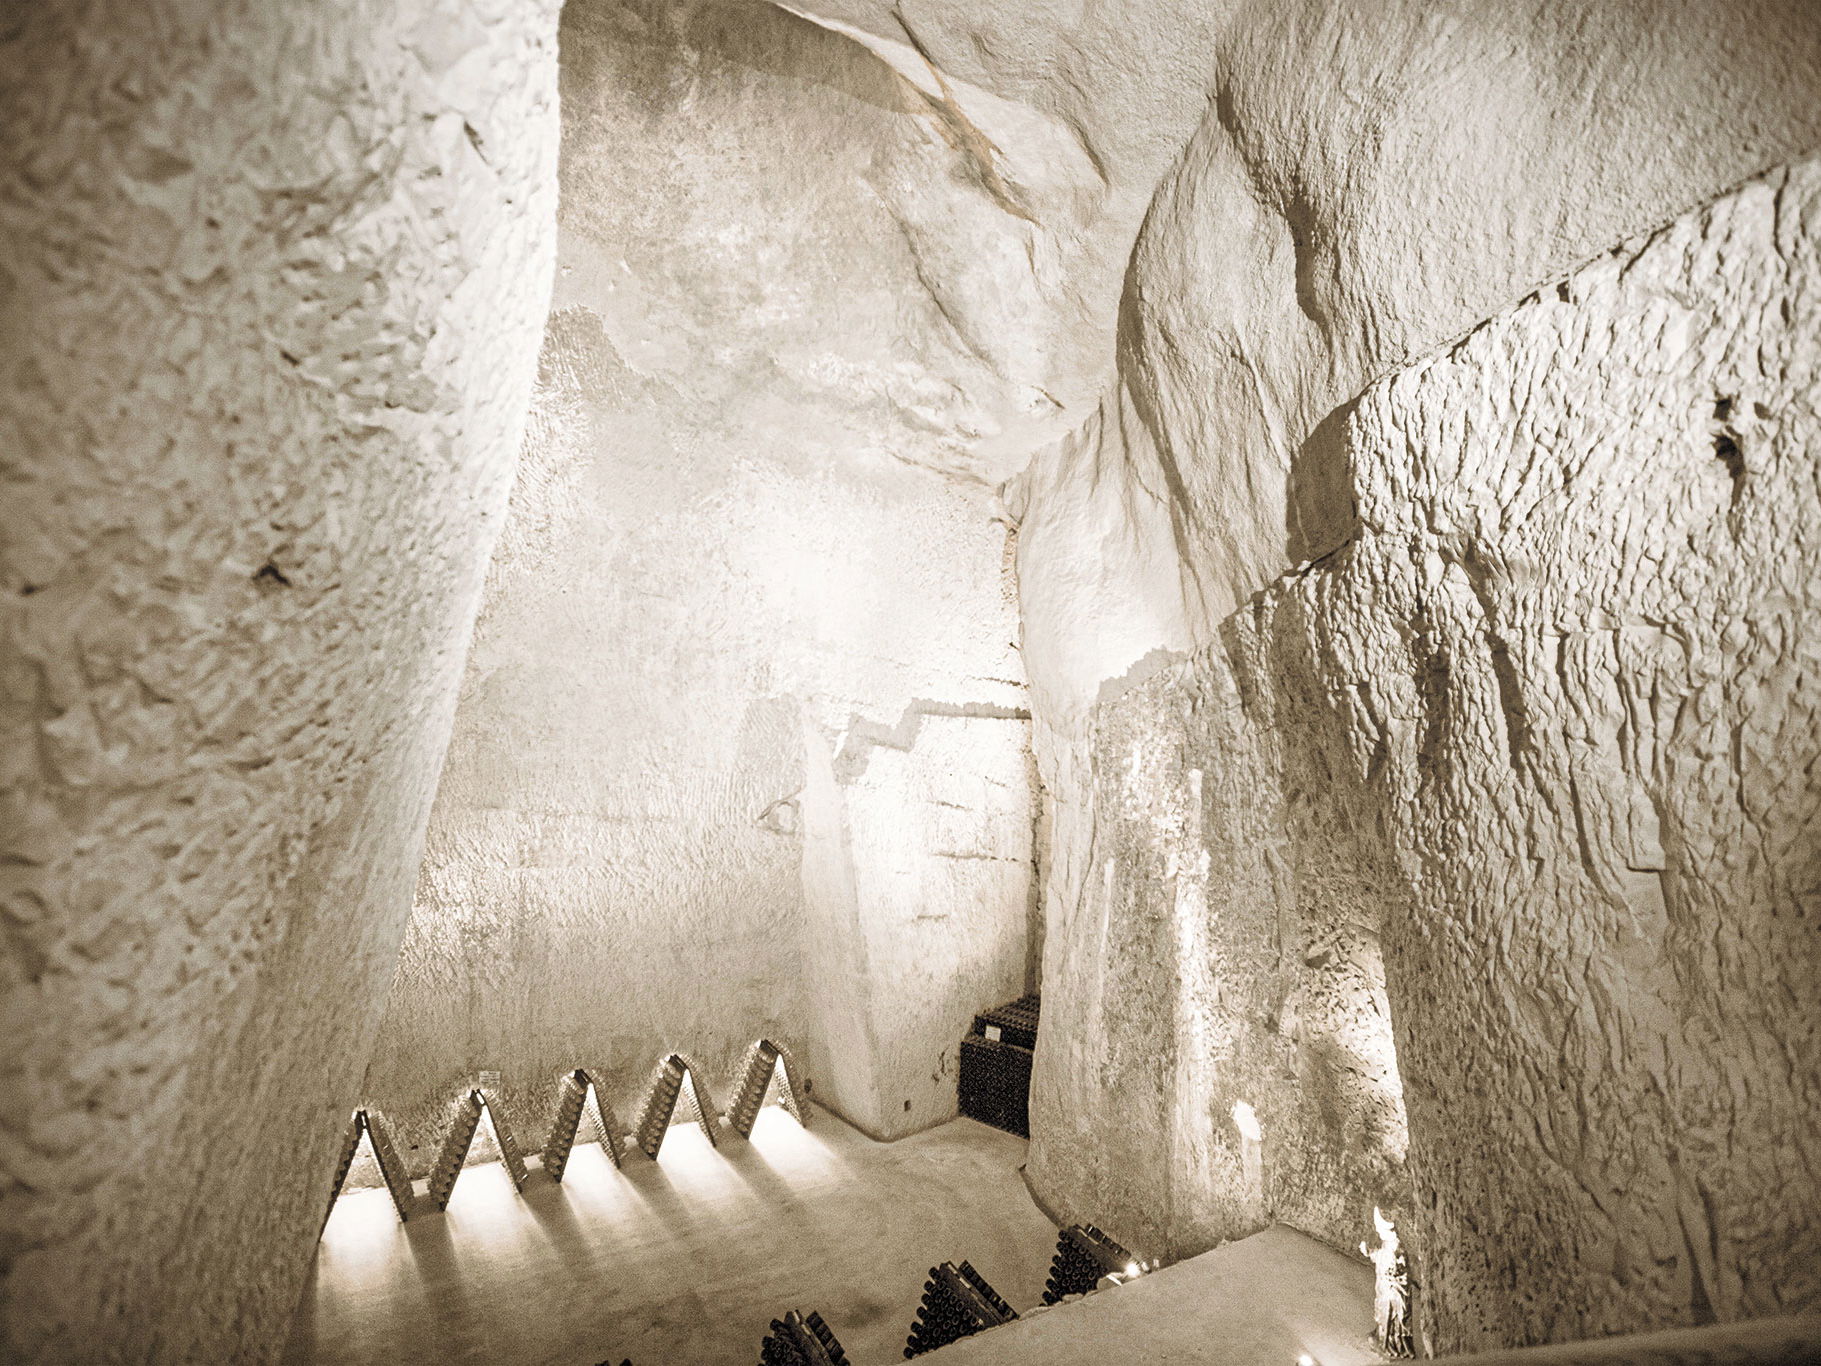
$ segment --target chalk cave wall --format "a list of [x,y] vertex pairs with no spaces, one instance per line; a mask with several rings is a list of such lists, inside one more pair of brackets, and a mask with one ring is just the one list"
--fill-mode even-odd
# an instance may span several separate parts
[[[1094,1218],[1142,1250],[1181,1256],[1281,1218],[1344,1248],[1371,1237],[1374,1204],[1391,1212],[1415,1255],[1425,1340],[1439,1352],[1777,1312],[1815,1304],[1814,999],[1814,532],[1814,273],[1815,17],[1787,7],[1756,12],[1774,42],[1741,41],[1718,9],[1669,34],[1639,8],[1470,19],[1384,7],[1375,29],[1294,18],[1231,34],[1207,118],[1162,183],[1138,237],[1119,316],[1119,368],[1097,413],[1012,483],[1037,747],[1050,813],[1044,1032],[1034,1087],[1032,1183],[1065,1216]],[[1372,112],[1260,79],[1305,41],[1383,100]],[[1720,87],[1746,96],[1750,111],[1705,102]]]
[[[1382,1203],[1420,1248],[1424,1316],[1438,1345],[1591,1336],[1650,1324],[1795,1312],[1816,1302],[1816,1172],[1817,915],[1815,614],[1818,246],[1821,167],[1806,161],[1621,249],[1363,394],[1338,438],[1358,494],[1359,527],[1346,545],[1255,597],[1208,645],[1100,709],[1092,743],[1093,871],[1065,934],[1098,998],[1089,1030],[1106,1060],[1081,1078],[1124,1123],[1096,1134],[1053,1112],[1040,1140],[1042,1180],[1089,1170],[1069,1196],[1162,1241],[1196,1244],[1278,1217],[1340,1243]],[[1264,1139],[1253,1165],[1230,1111],[1240,1101],[1257,1111]],[[1170,1203],[1157,1207],[1153,1183],[1126,1171],[1171,1171]]]
[[[413,1167],[432,1160],[449,1104],[481,1070],[500,1072],[506,1112],[523,1141],[542,1141],[562,1073],[587,1066],[623,1124],[631,1124],[657,1059],[673,1049],[699,1063],[720,1105],[751,1041],[767,1036],[791,1048],[819,1099],[878,1137],[896,1137],[954,1114],[956,1046],[974,1010],[1020,994],[1034,975],[1033,772],[1008,537],[989,482],[970,466],[997,420],[972,392],[996,399],[1028,360],[964,346],[930,294],[952,271],[980,266],[920,221],[975,223],[990,264],[1002,215],[956,176],[956,154],[900,78],[852,40],[765,5],[570,2],[562,19],[563,135],[558,285],[509,521],[491,569],[410,923],[364,1095],[393,1120]],[[1048,304],[1011,273],[996,311],[976,318],[1018,345],[1014,319]]]
[[4,1055],[0,1075],[0,1358],[18,1363],[260,1362],[280,1347],[323,1219],[325,1193],[395,957],[487,556],[505,508],[553,266],[556,138],[555,6],[533,3],[145,4],[15,6],[0,37],[0,216],[7,242],[0,274],[1,705]]
[[[1814,223],[1821,27],[1811,3],[1637,3],[1030,6],[1022,0],[564,5],[561,278],[547,310],[557,131],[552,7],[359,1],[332,14],[221,4],[38,7],[4,32],[5,214],[5,587],[5,1019],[17,1045],[0,1075],[6,1352],[19,1361],[258,1360],[276,1348],[311,1250],[340,1127],[357,1099],[386,1107],[421,1151],[476,1071],[503,1071],[512,1119],[535,1141],[562,1068],[599,1067],[623,1116],[662,1050],[694,1052],[716,1080],[761,1029],[797,1047],[823,1098],[882,1136],[940,1120],[953,1094],[943,1066],[970,1009],[1023,988],[1040,937],[1046,998],[1030,1175],[1050,1206],[1170,1256],[1282,1219],[1349,1247],[1387,1207],[1416,1256],[1424,1337],[1439,1350],[1813,1307],[1815,1254]],[[1027,714],[1041,790],[1043,936],[1030,932]],[[543,325],[533,421],[483,600]],[[1006,604],[1000,518],[1017,524],[1018,621]]]

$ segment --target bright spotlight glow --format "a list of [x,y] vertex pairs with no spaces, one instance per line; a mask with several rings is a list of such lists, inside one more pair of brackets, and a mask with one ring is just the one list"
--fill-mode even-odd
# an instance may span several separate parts
[[1297,1362],[1297,1366],[1318,1366],[1314,1357],[1306,1353],[1298,1355]]
[[1373,1211],[1373,1218],[1376,1229],[1381,1241],[1390,1242],[1395,1248],[1397,1239],[1394,1223],[1375,1205]]
[[844,1164],[831,1148],[810,1129],[800,1124],[780,1107],[766,1107],[760,1113],[754,1127],[751,1143],[753,1149],[772,1170],[787,1178],[808,1179],[828,1176],[839,1172]]
[[728,1163],[692,1120],[686,1125],[676,1125],[668,1129],[657,1161],[674,1179],[679,1187],[701,1194],[707,1194],[740,1188],[739,1178]]
[[1140,1266],[1136,1263],[1128,1263],[1125,1268],[1125,1274],[1129,1277],[1134,1277],[1138,1276],[1140,1272]]
[[525,1215],[520,1195],[501,1162],[493,1161],[464,1168],[453,1189],[447,1210],[448,1226],[453,1233],[466,1237],[498,1241],[523,1235]]
[[370,1131],[362,1131],[355,1152],[342,1188],[342,1194],[384,1186],[384,1180],[374,1150]]
[[384,1266],[402,1234],[396,1212],[384,1187],[344,1192],[337,1200],[323,1230],[322,1245],[324,1255],[334,1260],[339,1267],[376,1268]]
[[503,1153],[499,1141],[491,1106],[482,1101],[480,1114],[468,1153],[464,1159],[463,1168],[503,1161]]
[[1244,1101],[1238,1101],[1233,1105],[1231,1113],[1232,1119],[1244,1139],[1253,1142],[1262,1142],[1262,1127],[1253,1106]]

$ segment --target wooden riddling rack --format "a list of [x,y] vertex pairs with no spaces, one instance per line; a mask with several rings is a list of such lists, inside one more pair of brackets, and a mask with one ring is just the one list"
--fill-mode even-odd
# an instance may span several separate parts
[[325,1223],[341,1193],[358,1151],[363,1136],[369,1140],[383,1181],[401,1221],[407,1219],[415,1204],[414,1192],[403,1163],[397,1154],[384,1118],[377,1110],[362,1109],[354,1112],[340,1153],[324,1218]]
[[[686,1118],[698,1124],[711,1145],[721,1143],[723,1126],[748,1139],[768,1095],[775,1092],[779,1104],[801,1123],[807,1123],[803,1087],[790,1053],[775,1042],[760,1040],[751,1046],[736,1078],[736,1100],[725,1116],[718,1111],[699,1068],[682,1054],[670,1053],[658,1064],[632,1133],[627,1136],[600,1093],[596,1077],[584,1068],[573,1069],[563,1079],[552,1124],[541,1152],[542,1170],[554,1181],[561,1182],[586,1117],[606,1156],[618,1167],[624,1163],[629,1136],[648,1157],[656,1160],[680,1100],[687,1106]],[[491,1122],[504,1164],[515,1187],[522,1191],[531,1174],[492,1085],[471,1086],[451,1106],[451,1115],[420,1202],[380,1112],[369,1107],[355,1111],[345,1134],[325,1212],[325,1223],[343,1189],[364,1137],[370,1140],[382,1176],[401,1221],[424,1208],[446,1209],[474,1141],[483,1113]],[[498,1079],[483,1074],[484,1083]]]
[[483,1113],[490,1118],[505,1168],[516,1189],[522,1190],[528,1177],[528,1171],[520,1149],[494,1095],[488,1090],[473,1087],[465,1097],[454,1103],[452,1122],[429,1178],[429,1197],[436,1210],[446,1209],[455,1183],[463,1167]]

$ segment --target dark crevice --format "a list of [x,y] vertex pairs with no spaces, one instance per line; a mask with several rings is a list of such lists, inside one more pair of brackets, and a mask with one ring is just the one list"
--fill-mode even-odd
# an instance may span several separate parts
[[1744,476],[1745,468],[1742,453],[1732,436],[1727,433],[1722,433],[1715,437],[1714,444],[1715,455],[1727,468],[1736,485]]

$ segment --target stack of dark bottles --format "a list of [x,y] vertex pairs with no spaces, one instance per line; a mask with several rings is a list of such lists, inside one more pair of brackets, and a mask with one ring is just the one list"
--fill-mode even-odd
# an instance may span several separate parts
[[951,1262],[932,1268],[923,1293],[920,1310],[907,1339],[904,1355],[908,1358],[929,1352],[981,1331],[1013,1320],[1019,1316],[965,1260],[958,1268]]
[[771,1333],[762,1342],[760,1366],[848,1366],[848,1360],[838,1340],[817,1312],[812,1312],[806,1317],[793,1310],[782,1319],[770,1322]]
[[1020,1136],[1029,1136],[1028,1104],[1031,1069],[1039,1017],[1040,997],[1034,994],[978,1014],[960,1049],[959,1105],[962,1114]]
[[1084,1294],[1094,1289],[1102,1277],[1110,1273],[1122,1271],[1136,1260],[1127,1250],[1093,1225],[1078,1225],[1061,1230],[1043,1298],[1044,1304],[1056,1304],[1066,1296]]

